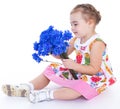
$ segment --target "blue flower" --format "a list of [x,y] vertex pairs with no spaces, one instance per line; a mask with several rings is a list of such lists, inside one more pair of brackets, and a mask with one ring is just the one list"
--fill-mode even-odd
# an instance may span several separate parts
[[36,62],[40,63],[43,59],[39,57],[36,53],[33,53],[32,55],[34,60],[36,60]]
[[37,52],[39,44],[36,42],[34,44],[34,48],[33,46],[34,50],[36,50]]
[[65,32],[56,29],[55,30],[53,26],[49,26],[49,28],[41,32],[39,39],[39,41],[35,41],[33,48],[34,48],[35,52],[32,56],[34,57],[32,58],[38,62],[40,62],[44,59],[41,58],[42,55],[42,57],[46,56],[50,54],[57,55],[59,55],[67,51],[67,49],[69,45],[68,41],[72,38],[72,35],[70,31],[69,30],[63,31]]

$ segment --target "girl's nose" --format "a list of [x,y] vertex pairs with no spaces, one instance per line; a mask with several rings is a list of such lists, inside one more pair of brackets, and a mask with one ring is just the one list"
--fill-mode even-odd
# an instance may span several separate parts
[[71,27],[71,31],[73,32],[74,31],[74,27],[72,25]]

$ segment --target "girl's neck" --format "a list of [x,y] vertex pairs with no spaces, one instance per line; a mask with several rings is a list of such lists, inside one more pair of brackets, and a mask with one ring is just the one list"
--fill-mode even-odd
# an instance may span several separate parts
[[81,39],[81,43],[80,41],[81,44],[84,43],[94,35],[97,33],[95,31],[91,33],[85,36],[84,35]]

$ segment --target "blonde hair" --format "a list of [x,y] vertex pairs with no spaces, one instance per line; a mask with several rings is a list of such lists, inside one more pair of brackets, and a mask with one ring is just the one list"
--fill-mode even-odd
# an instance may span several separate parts
[[70,14],[77,12],[81,11],[80,12],[82,13],[83,17],[86,21],[90,19],[93,19],[94,20],[96,25],[100,22],[101,18],[100,12],[96,10],[94,6],[90,4],[79,4],[73,8]]

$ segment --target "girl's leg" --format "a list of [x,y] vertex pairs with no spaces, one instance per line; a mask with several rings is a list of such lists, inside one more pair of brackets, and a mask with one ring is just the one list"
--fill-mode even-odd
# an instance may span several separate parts
[[43,73],[41,74],[29,82],[33,84],[34,88],[34,90],[39,90],[47,86],[50,81],[49,79],[45,77]]
[[2,89],[5,94],[9,96],[16,96],[25,97],[29,95],[30,91],[36,89],[34,90],[38,90],[39,88],[39,90],[43,88],[48,85],[49,81],[44,75],[43,73],[41,74],[37,77],[28,83],[26,83],[15,85],[8,84],[2,85]]
[[68,88],[58,88],[60,89],[56,89],[53,93],[53,99],[64,100],[70,100],[78,98],[82,95],[81,94],[72,89]]
[[31,91],[31,92],[28,97],[29,101],[33,103],[41,102],[44,101],[48,101],[53,99],[62,100],[71,100],[79,98],[81,95],[81,94],[77,92],[72,89],[68,88],[58,88],[60,89],[52,90],[47,89],[49,90],[42,89],[44,90],[35,91]]

